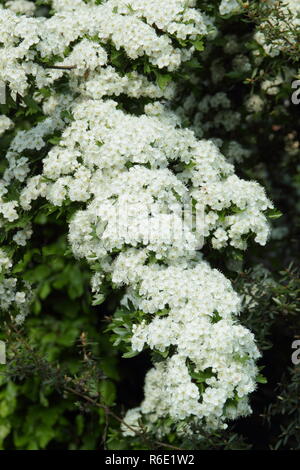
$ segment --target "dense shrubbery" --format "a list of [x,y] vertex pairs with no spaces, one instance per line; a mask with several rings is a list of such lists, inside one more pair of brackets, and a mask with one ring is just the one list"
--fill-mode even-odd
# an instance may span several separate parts
[[[1,223],[0,279],[1,335],[7,346],[7,364],[0,369],[0,446],[5,449],[152,449],[157,448],[210,449],[286,448],[299,450],[299,368],[291,362],[293,340],[299,335],[299,196],[300,186],[298,106],[292,103],[292,82],[299,77],[299,38],[300,7],[297,2],[218,0],[213,1],[71,0],[0,2],[0,78],[6,85],[6,103],[0,105],[1,165],[0,203]],[[192,217],[201,217],[201,227],[182,223],[181,210],[188,205]]]

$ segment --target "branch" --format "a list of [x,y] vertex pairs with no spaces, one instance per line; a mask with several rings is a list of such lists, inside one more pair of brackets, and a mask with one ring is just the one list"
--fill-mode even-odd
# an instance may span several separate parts
[[62,65],[49,65],[45,66],[45,68],[52,69],[56,69],[60,70],[58,69],[65,70],[72,70],[76,68],[78,66],[74,65],[70,66],[64,65],[66,66]]
[[[46,360],[38,355],[36,353],[28,342],[24,339],[16,326],[12,324],[10,327],[14,332],[19,340],[30,354],[37,370],[41,371],[41,364],[45,364],[45,369],[48,368],[48,374],[52,373],[54,377],[59,372],[60,386],[63,391],[71,393],[81,398],[91,405],[100,409],[104,410],[106,417],[105,435],[108,427],[107,417],[110,416],[115,419],[115,420],[129,429],[137,436],[141,438],[150,445],[152,444],[173,450],[182,450],[182,449],[150,438],[145,435],[145,433],[138,430],[134,427],[130,425],[115,413],[106,405],[91,397],[83,390],[79,390],[67,384],[74,380],[70,377],[65,376],[67,375],[62,376],[62,372],[59,368],[57,369]],[[84,347],[86,344],[86,338],[84,334],[81,334],[81,340]],[[82,384],[77,384],[82,388]],[[85,355],[85,361],[87,358],[86,353]]]

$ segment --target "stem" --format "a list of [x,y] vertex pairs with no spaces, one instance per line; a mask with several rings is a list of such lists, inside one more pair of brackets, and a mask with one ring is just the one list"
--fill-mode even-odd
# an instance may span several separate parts
[[[106,417],[110,416],[118,422],[122,424],[132,431],[136,435],[140,437],[149,444],[155,444],[155,445],[173,450],[182,450],[182,449],[172,445],[164,443],[160,441],[150,439],[144,433],[139,431],[135,428],[130,425],[120,417],[116,414],[107,406],[92,398],[85,393],[70,386],[65,384],[66,380],[64,380],[63,387],[65,391],[73,394],[83,399],[91,405],[104,410]],[[20,340],[27,351],[30,352],[37,368],[39,368],[38,360],[39,360],[50,365],[45,359],[41,358],[37,355],[33,349],[29,344],[22,336],[17,328],[12,323],[11,328]],[[105,434],[107,431],[108,423],[106,420],[106,427]]]
[[[125,425],[125,426],[136,434],[143,438],[144,440],[148,441],[144,434],[139,432],[133,427],[127,423],[121,418],[113,412],[105,405],[104,405],[93,399],[87,395],[72,388],[67,386],[65,390],[71,393],[80,397],[91,404],[92,405],[104,410],[106,414],[111,416],[121,424]],[[181,450],[183,449],[158,441],[154,440],[153,443],[160,446],[175,450]]]
[[58,69],[65,70],[72,70],[76,68],[76,65],[72,66],[56,65],[48,65],[46,66],[45,67],[45,68],[52,69],[56,69],[60,70]]

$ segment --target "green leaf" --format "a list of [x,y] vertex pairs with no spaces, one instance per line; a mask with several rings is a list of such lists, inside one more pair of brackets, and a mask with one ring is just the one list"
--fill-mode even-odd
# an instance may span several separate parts
[[49,294],[50,294],[51,290],[50,284],[48,282],[44,282],[42,286],[39,293],[41,299],[46,299]]
[[27,114],[32,115],[30,114],[35,114],[42,111],[41,110],[41,109],[37,102],[32,98],[29,96],[25,96],[23,99],[24,103],[27,105],[28,109],[26,113]]
[[136,356],[140,353],[137,351],[130,351],[125,353],[121,356],[124,358],[131,358]]
[[194,41],[193,40],[193,45],[197,51],[203,51],[204,49],[204,45],[202,40],[198,39]]
[[282,217],[283,214],[278,210],[276,209],[269,209],[267,212],[267,217],[271,219],[277,219],[281,217]]
[[256,378],[256,380],[258,383],[265,384],[268,382],[266,376],[265,378],[262,374],[258,374]]
[[163,90],[167,87],[167,86],[172,80],[172,75],[168,74],[161,74],[157,72],[156,73],[156,81],[158,86]]
[[203,371],[195,372],[191,372],[190,374],[193,379],[198,383],[202,383],[206,381],[207,379],[212,377],[213,375],[211,368],[210,368]]
[[105,300],[105,295],[104,295],[100,293],[101,294],[96,295],[92,303],[93,306],[101,305]]
[[50,268],[48,266],[44,265],[40,265],[35,268],[31,270],[24,274],[24,279],[30,282],[38,282],[48,277],[51,272]]
[[50,143],[54,145],[60,144],[59,143],[61,139],[60,135],[59,137],[57,136],[53,136],[55,137],[52,137],[48,139],[48,143]]
[[113,405],[116,398],[116,388],[112,381],[105,379],[107,380],[102,380],[99,385],[99,390],[101,397],[106,405],[111,406]]

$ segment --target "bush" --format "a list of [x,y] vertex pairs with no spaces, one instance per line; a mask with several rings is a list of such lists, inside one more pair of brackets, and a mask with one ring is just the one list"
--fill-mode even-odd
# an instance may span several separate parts
[[1,62],[0,75],[0,127],[2,159],[0,188],[1,244],[0,254],[1,336],[7,347],[7,364],[0,366],[0,449],[299,449],[299,367],[292,363],[292,344],[299,330],[299,203],[299,152],[296,80],[299,76],[299,5],[294,1],[242,2],[238,0],[206,1],[77,0],[29,1],[0,1]]

